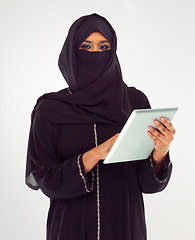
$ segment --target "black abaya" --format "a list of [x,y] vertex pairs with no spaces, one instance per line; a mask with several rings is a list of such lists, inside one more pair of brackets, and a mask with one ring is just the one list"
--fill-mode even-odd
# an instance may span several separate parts
[[[128,86],[123,81],[119,63],[116,54],[116,36],[113,29],[105,19],[96,14],[92,14],[79,19],[72,25],[60,55],[59,63],[60,69],[70,88],[64,89],[58,92],[46,94],[39,98],[33,110],[28,147],[26,173],[26,184],[33,189],[39,189],[50,198],[50,208],[47,223],[47,240],[146,240],[146,230],[143,199],[142,193],[153,193],[161,191],[165,188],[170,178],[172,167],[168,153],[165,159],[163,167],[158,177],[154,173],[152,157],[144,160],[110,164],[103,164],[102,159],[86,175],[84,168],[82,157],[85,152],[102,143],[120,131],[131,113],[134,109],[151,108],[147,98],[141,91]],[[79,63],[76,59],[75,48],[79,44],[91,33],[98,29],[110,42],[112,47],[110,53],[109,59],[106,63],[104,69],[96,80],[87,79],[89,85],[82,84],[79,79],[76,70]]]
[[[50,199],[50,208],[47,223],[47,240],[93,240],[97,239],[106,240],[146,240],[146,229],[144,211],[144,207],[142,193],[153,193],[161,191],[165,188],[171,175],[172,165],[167,155],[163,168],[158,178],[155,176],[150,159],[122,163],[108,164],[104,164],[100,159],[98,167],[97,165],[89,172],[85,174],[82,158],[82,154],[95,146],[94,124],[53,124],[46,120],[43,114],[38,108],[35,113],[34,120],[31,130],[29,141],[29,156],[32,160],[32,172],[40,188]],[[98,145],[100,144],[115,134],[121,131],[123,125],[117,126],[99,123],[95,125],[96,129]],[[149,106],[147,99],[141,92],[133,88],[129,88],[129,93],[136,92],[136,101],[135,108],[148,108]],[[99,196],[99,212],[98,210],[97,193]],[[97,190],[97,184],[99,187],[99,194]],[[94,181],[93,179],[92,170],[94,174]]]

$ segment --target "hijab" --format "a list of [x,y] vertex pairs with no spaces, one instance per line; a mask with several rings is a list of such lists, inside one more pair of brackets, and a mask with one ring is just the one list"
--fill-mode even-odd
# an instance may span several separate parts
[[[95,13],[94,14],[83,16],[76,20],[70,28],[59,57],[58,64],[59,68],[69,87],[56,92],[47,93],[38,98],[32,114],[32,119],[35,112],[38,109],[43,112],[44,117],[52,123],[62,124],[66,124],[70,123],[74,124],[85,123],[100,123],[118,125],[124,124],[132,111],[132,107],[129,100],[128,88],[126,84],[123,82],[121,70],[116,52],[117,46],[117,41],[116,34],[110,23],[103,17]],[[111,50],[108,50],[100,52],[91,52],[79,49],[82,42],[94,31],[99,31],[111,43]],[[132,93],[132,102],[134,97]]]

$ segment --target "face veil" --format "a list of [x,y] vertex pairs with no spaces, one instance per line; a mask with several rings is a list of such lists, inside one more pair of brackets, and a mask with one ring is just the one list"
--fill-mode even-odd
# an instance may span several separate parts
[[103,71],[109,59],[110,55],[110,50],[108,50],[101,52],[91,52],[84,50],[80,49],[76,49],[76,57],[77,63],[76,74],[76,78],[78,85],[79,89],[82,89],[88,86],[89,85],[99,77]]

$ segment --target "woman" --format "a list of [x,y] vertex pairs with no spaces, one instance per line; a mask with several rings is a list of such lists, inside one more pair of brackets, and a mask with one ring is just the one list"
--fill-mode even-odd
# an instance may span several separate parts
[[144,160],[104,165],[103,162],[130,114],[134,109],[151,108],[147,98],[140,90],[127,86],[123,81],[120,67],[116,53],[116,47],[117,43],[115,31],[106,19],[96,14],[91,14],[77,19],[72,25],[70,29],[59,58],[59,67],[69,87],[57,92],[45,94],[38,99],[32,113],[32,117],[27,156],[26,179],[27,185],[36,190],[40,188],[44,194],[50,198],[50,208],[47,223],[47,240],[93,240],[97,239],[106,240],[146,240],[146,231],[143,200],[142,193],[153,193],[161,191],[165,188],[171,175],[172,167],[168,154],[169,146],[175,132],[173,125],[166,118],[162,119],[163,125],[155,121],[158,131],[151,127],[148,130],[148,135],[155,141],[155,147],[149,158]]

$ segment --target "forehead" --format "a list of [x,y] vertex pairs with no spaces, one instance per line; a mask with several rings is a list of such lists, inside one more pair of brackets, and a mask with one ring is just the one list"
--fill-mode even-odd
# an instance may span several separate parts
[[91,33],[85,40],[89,40],[93,41],[98,40],[108,40],[102,33],[98,31],[95,31]]
[[76,47],[79,47],[83,41],[84,41],[93,33],[97,31],[99,31],[111,44],[113,32],[112,29],[108,23],[104,20],[100,18],[89,18],[91,19],[87,19],[80,25],[78,31],[77,29],[76,40]]

